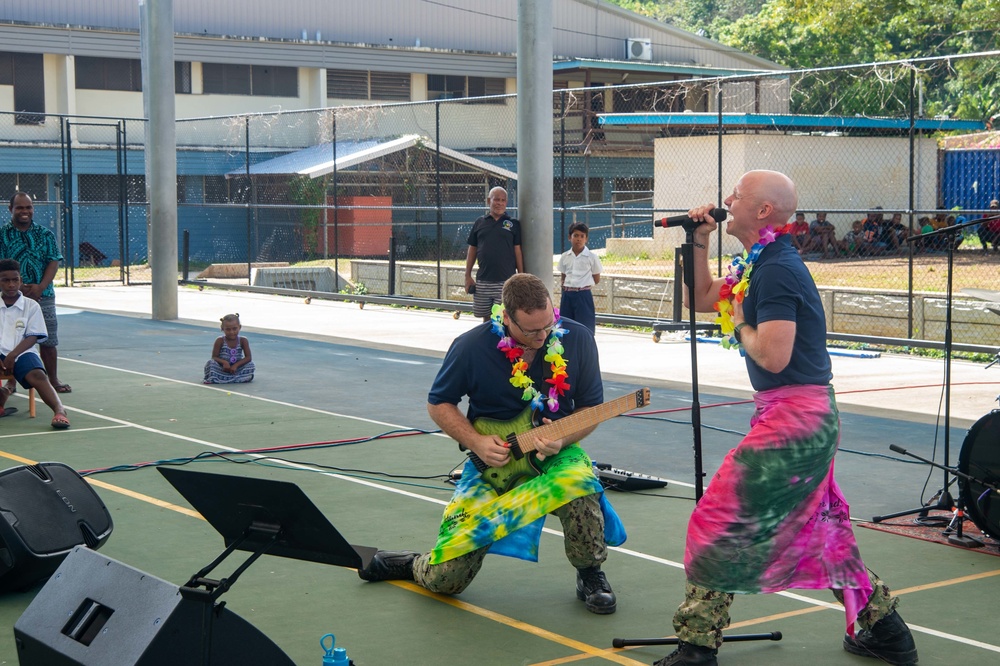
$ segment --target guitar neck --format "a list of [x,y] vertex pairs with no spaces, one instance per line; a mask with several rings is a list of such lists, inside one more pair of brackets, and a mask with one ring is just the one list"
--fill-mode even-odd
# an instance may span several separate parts
[[535,437],[550,440],[561,439],[633,409],[648,402],[648,389],[643,389],[604,403],[577,411],[572,414],[551,423],[542,425],[517,434],[516,439],[518,446],[525,454],[536,450],[533,441]]

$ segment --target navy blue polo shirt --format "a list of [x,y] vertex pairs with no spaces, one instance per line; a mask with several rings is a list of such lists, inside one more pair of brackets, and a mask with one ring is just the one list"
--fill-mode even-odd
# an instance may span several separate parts
[[[511,386],[512,364],[497,347],[500,338],[492,331],[490,322],[486,322],[457,337],[448,351],[428,395],[428,402],[433,405],[445,403],[459,405],[464,397],[471,396],[467,415],[470,421],[483,417],[501,420],[513,419],[526,409],[529,403],[521,399],[524,390]],[[581,408],[603,403],[603,384],[601,379],[597,346],[592,333],[580,323],[564,318],[561,326],[568,331],[562,338],[570,388],[565,395],[559,398],[559,410],[555,415],[545,408],[541,416],[555,420]],[[543,380],[551,378],[550,364],[544,361],[544,346],[536,355],[527,373],[537,389],[547,396],[550,385]]]
[[743,302],[744,314],[747,323],[755,327],[766,321],[793,321],[796,325],[794,344],[789,365],[779,373],[772,373],[762,368],[747,355],[746,362],[751,383],[755,390],[761,391],[787,385],[815,384],[826,385],[832,378],[832,366],[826,346],[826,330],[825,315],[819,294],[811,275],[791,243],[791,236],[784,234],[766,246],[752,269],[749,288]]
[[467,239],[467,244],[476,248],[478,267],[475,280],[487,282],[503,282],[516,273],[516,259],[513,247],[521,245],[521,229],[519,221],[504,214],[498,221],[489,214],[476,220]]

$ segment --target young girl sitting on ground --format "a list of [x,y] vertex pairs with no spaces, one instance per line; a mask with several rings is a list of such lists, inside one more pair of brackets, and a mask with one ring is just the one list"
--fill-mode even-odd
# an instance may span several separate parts
[[238,314],[228,314],[221,318],[221,329],[224,334],[215,341],[212,353],[212,357],[206,364],[204,370],[204,384],[248,383],[253,380],[255,369],[248,341],[245,337],[240,336],[241,324]]

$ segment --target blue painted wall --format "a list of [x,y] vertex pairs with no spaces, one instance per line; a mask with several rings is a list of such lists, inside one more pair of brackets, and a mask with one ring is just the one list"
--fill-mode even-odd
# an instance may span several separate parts
[[[247,209],[237,205],[207,205],[194,203],[178,205],[178,248],[185,230],[190,234],[190,261],[199,263],[248,261],[248,250],[253,261],[293,261],[305,258],[298,232],[297,211],[276,209],[258,209],[248,232]],[[131,263],[143,262],[148,255],[146,205],[129,205],[125,239],[119,236],[119,212],[116,204],[76,203],[72,210],[72,236],[75,246],[88,241],[106,255],[106,262],[121,259],[124,251]],[[566,177],[602,178],[605,190],[591,193],[593,201],[609,200],[613,179],[631,176],[651,178],[654,164],[651,158],[598,158],[587,161],[581,156],[567,156],[565,164]],[[49,200],[61,200],[62,194],[54,185],[63,171],[64,155],[59,147],[4,147],[0,147],[0,172],[50,174]],[[400,258],[423,254],[437,247],[435,213],[424,211],[416,225],[412,211],[392,212],[401,249]],[[221,175],[243,168],[247,156],[242,152],[179,150],[177,154],[177,174],[196,176]],[[467,236],[475,218],[486,212],[485,202],[482,210],[445,211],[442,215],[441,239],[446,258],[464,258]],[[73,174],[117,174],[118,160],[114,149],[76,148],[71,153]],[[602,249],[611,231],[611,212],[576,211],[576,219],[591,227],[589,246]],[[553,221],[553,254],[567,249],[566,232],[574,217],[572,212],[555,213]],[[38,202],[36,220],[54,230],[61,227],[59,206]],[[144,150],[129,148],[125,158],[126,173],[134,176],[145,173]],[[625,229],[625,237],[647,237],[652,234],[648,222],[635,221]],[[516,169],[516,156],[484,157],[492,164],[511,170]],[[275,152],[256,151],[250,156],[253,162],[277,156]],[[200,200],[201,191],[186,191],[187,199]],[[78,199],[78,181],[71,184],[73,199]],[[567,201],[567,206],[582,205],[583,201]],[[555,171],[563,169],[557,155]],[[647,207],[647,201],[635,205]]]
[[1000,199],[1000,150],[991,149],[981,150],[950,150],[945,152],[942,173],[942,192],[945,208],[959,207],[973,209],[987,209],[992,199]]

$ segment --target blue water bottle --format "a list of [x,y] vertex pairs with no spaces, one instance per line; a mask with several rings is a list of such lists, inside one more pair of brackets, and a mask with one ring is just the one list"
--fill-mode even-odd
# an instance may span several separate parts
[[[325,652],[321,666],[347,666],[351,663],[347,656],[346,649],[341,647],[339,648],[334,648],[335,642],[335,637],[333,633],[328,633],[321,638],[320,643]],[[327,638],[331,639],[328,648],[325,643]]]

